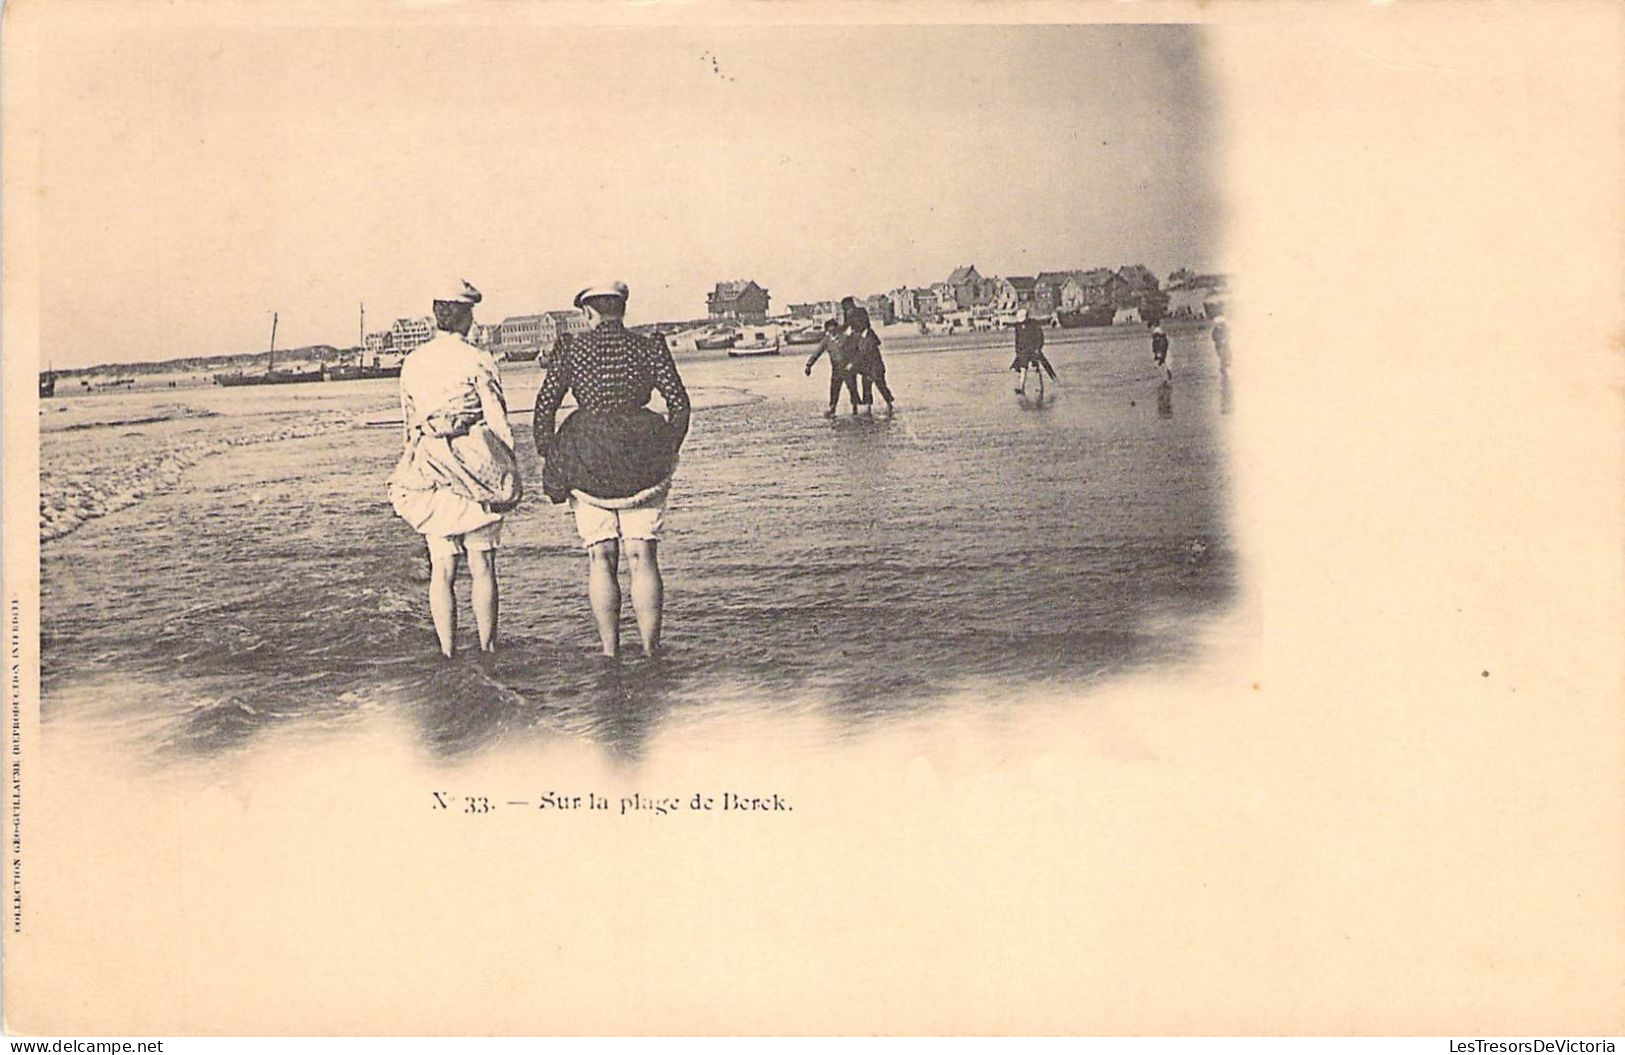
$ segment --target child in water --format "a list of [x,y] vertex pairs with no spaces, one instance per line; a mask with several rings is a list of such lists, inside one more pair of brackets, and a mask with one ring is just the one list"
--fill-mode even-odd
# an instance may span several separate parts
[[1172,372],[1168,362],[1169,339],[1159,324],[1152,329],[1152,353],[1155,362],[1162,372],[1165,381],[1172,381]]
[[813,367],[819,358],[827,353],[830,361],[829,403],[823,417],[834,417],[843,384],[848,392],[852,415],[857,415],[860,401],[856,377],[852,368],[852,351],[853,339],[842,335],[839,323],[832,319],[824,324],[825,333],[811,357],[807,361],[804,373],[810,377]]

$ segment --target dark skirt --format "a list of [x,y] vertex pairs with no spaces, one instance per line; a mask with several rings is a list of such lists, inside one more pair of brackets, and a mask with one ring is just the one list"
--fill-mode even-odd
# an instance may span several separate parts
[[622,410],[577,410],[562,423],[552,441],[543,467],[542,490],[553,503],[564,503],[575,490],[607,500],[627,499],[657,485],[670,476],[676,463],[672,433],[665,418],[644,406]]

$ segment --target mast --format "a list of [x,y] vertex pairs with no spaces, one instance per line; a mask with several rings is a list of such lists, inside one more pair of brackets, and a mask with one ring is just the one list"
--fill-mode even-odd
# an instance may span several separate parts
[[360,316],[358,330],[358,344],[364,351],[365,345],[365,314],[364,301],[360,305]]
[[275,340],[278,318],[277,313],[273,312],[273,324],[270,343],[270,350],[268,356],[267,373],[269,374],[272,370],[274,363]]

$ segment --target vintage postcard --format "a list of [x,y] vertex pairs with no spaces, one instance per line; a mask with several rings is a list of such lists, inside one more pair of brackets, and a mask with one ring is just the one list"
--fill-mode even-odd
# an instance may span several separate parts
[[21,3],[4,11],[4,586],[7,632],[5,1027],[14,1035],[1004,1034],[1601,1036],[1625,1031],[1625,548],[1622,544],[1623,10],[1618,4],[1017,4]]

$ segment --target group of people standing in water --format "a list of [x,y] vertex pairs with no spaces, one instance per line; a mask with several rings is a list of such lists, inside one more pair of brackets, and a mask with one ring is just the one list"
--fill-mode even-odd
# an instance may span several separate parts
[[[622,596],[618,572],[623,552],[630,566],[632,604],[644,654],[659,653],[664,587],[656,555],[671,481],[689,427],[690,399],[664,339],[632,333],[623,326],[629,289],[617,281],[583,288],[573,302],[588,317],[589,330],[560,336],[534,408],[533,441],[543,464],[540,487],[553,503],[567,505],[588,558],[588,598],[605,657],[619,657]],[[400,379],[405,449],[388,483],[394,510],[425,538],[430,559],[429,608],[442,655],[453,657],[456,623],[454,587],[459,556],[468,562],[479,648],[486,653],[495,650],[499,602],[495,561],[504,514],[516,506],[523,490],[498,369],[493,357],[466,340],[481,293],[466,281],[456,280],[433,301],[436,335],[407,356]],[[555,428],[557,413],[566,394],[573,394],[579,408]],[[661,392],[667,413],[660,415],[647,406],[654,391]]]
[[[623,325],[630,290],[622,281],[584,287],[573,302],[588,318],[589,329],[560,336],[536,401],[531,435],[542,464],[541,489],[552,502],[567,506],[588,559],[588,599],[605,657],[619,657],[622,597],[618,572],[623,554],[629,564],[632,603],[642,649],[649,657],[659,652],[664,594],[657,553],[671,480],[690,425],[690,398],[664,338],[633,333]],[[441,653],[452,658],[457,622],[454,589],[459,558],[468,563],[479,648],[488,653],[496,647],[499,595],[495,563],[505,514],[517,506],[524,490],[497,362],[467,340],[481,293],[466,280],[456,279],[433,300],[435,335],[408,355],[399,378],[405,447],[387,485],[393,508],[425,539],[429,560],[429,608]],[[834,417],[841,390],[847,390],[853,413],[872,410],[875,389],[891,414],[895,405],[877,335],[866,310],[848,297],[805,366],[807,375],[826,354],[831,364],[827,417]],[[1043,350],[1043,328],[1022,311],[1015,327],[1015,369],[1025,380],[1029,369],[1057,377]],[[1153,357],[1169,381],[1168,338],[1158,326],[1152,334]],[[1222,371],[1229,370],[1228,337],[1221,318],[1212,331]],[[579,409],[555,425],[565,395],[573,394]],[[667,407],[663,416],[647,406],[656,390]]]
[[825,334],[808,360],[804,371],[809,377],[817,360],[827,354],[831,369],[828,406],[824,412],[825,417],[835,416],[842,387],[848,392],[852,414],[873,413],[873,393],[877,388],[885,402],[888,415],[894,411],[896,401],[886,382],[886,368],[880,349],[880,339],[874,330],[868,312],[850,296],[841,301],[842,318],[828,320],[824,325]]
[[[852,413],[872,412],[872,388],[879,388],[890,414],[895,406],[893,396],[885,381],[885,366],[879,350],[880,342],[866,310],[849,297],[842,300],[842,317],[825,322],[825,333],[804,367],[808,376],[820,358],[827,356],[831,367],[828,402],[824,417],[835,417],[842,388],[847,391]],[[1038,399],[1042,400],[1045,374],[1052,381],[1059,379],[1055,368],[1044,353],[1045,336],[1040,321],[1031,318],[1027,309],[1018,309],[1013,327],[1015,355],[1009,369],[1019,375],[1015,393],[1027,396],[1029,377],[1036,378]],[[1169,362],[1169,338],[1160,324],[1151,328],[1151,350],[1154,363],[1166,383],[1172,381],[1172,368]],[[1222,373],[1227,373],[1230,361],[1227,326],[1222,316],[1214,319],[1211,335]]]

